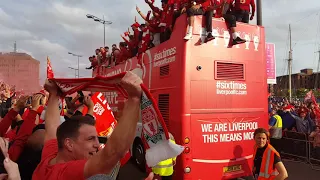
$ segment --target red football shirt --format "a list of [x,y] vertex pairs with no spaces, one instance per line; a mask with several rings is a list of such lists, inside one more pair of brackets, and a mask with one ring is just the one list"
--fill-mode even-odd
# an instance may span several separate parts
[[[212,0],[215,2],[212,2],[216,5],[219,5],[225,1],[227,4],[232,4],[230,3],[234,0]],[[222,16],[222,7],[218,8],[216,11],[215,18],[221,18]]]
[[66,179],[83,180],[85,179],[84,174],[84,168],[87,161],[88,160],[81,160],[71,161],[64,163],[60,163],[52,165],[49,165],[49,162],[57,156],[58,150],[57,139],[53,139],[46,142],[43,149],[42,154],[41,162],[40,163],[37,167],[33,174],[33,180],[62,180]]
[[235,10],[243,10],[250,11],[250,4],[252,7],[252,11],[254,14],[255,8],[255,1],[253,0],[235,0]]

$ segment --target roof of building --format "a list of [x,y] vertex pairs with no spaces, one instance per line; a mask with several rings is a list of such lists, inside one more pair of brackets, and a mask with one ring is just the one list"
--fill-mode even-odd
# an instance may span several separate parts
[[41,62],[37,60],[30,55],[26,53],[20,52],[0,52],[0,57],[1,59],[6,58],[17,57],[19,61],[20,60],[30,60],[35,61],[39,63]]

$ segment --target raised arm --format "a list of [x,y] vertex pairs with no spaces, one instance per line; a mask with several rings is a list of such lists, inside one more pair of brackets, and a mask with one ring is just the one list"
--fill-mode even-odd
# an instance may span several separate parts
[[35,95],[34,95],[32,99],[32,108],[29,112],[17,135],[14,139],[12,144],[9,149],[10,158],[14,161],[17,161],[25,146],[26,142],[28,138],[32,133],[32,131],[35,126],[35,122],[37,114],[37,110],[40,106],[40,99],[41,99],[43,95],[39,94]]
[[49,140],[57,138],[56,137],[56,133],[57,129],[60,124],[60,119],[59,102],[58,89],[57,85],[53,82],[50,82],[47,80],[46,79],[45,88],[49,93],[49,97],[46,111],[45,120],[45,142]]
[[125,76],[121,81],[122,87],[127,91],[129,96],[127,101],[124,107],[122,116],[121,116],[115,129],[111,136],[108,140],[105,147],[99,152],[94,156],[88,160],[85,166],[84,172],[85,178],[87,178],[95,174],[106,174],[110,172],[117,163],[125,154],[128,150],[133,142],[135,136],[135,132],[137,124],[139,118],[140,106],[140,100],[142,92],[140,85],[142,81],[139,77],[131,72],[127,72]]
[[0,123],[0,136],[2,136],[3,137],[12,123],[12,121],[14,121],[20,110],[25,108],[29,105],[27,105],[27,98],[28,100],[29,96],[23,96],[21,97],[20,97],[12,109],[8,112],[4,118]]
[[141,17],[143,19],[146,21],[147,21],[147,19],[145,15],[141,12],[138,6],[136,6],[136,9],[138,13]]
[[160,15],[162,13],[162,9],[161,11],[158,7],[156,7],[152,4],[154,3],[148,0],[145,0],[145,1],[149,6],[152,10],[153,11],[158,14]]

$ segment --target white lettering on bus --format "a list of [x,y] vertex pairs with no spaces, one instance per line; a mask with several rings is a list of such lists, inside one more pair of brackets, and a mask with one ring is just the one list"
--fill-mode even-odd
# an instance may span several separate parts
[[158,67],[163,65],[168,64],[175,61],[176,60],[176,56],[172,56],[174,57],[163,58],[165,59],[154,62],[154,67]]
[[216,81],[216,94],[221,95],[247,95],[247,84],[242,82],[226,81]]
[[164,49],[163,50],[158,52],[154,54],[154,61],[156,61],[167,57],[172,56],[176,54],[176,47],[172,47],[174,48]]
[[174,48],[165,49],[162,51],[157,52],[159,53],[155,53],[154,58],[154,67],[158,67],[163,65],[168,64],[175,61],[176,59],[176,47],[172,47]]
[[227,142],[238,141],[249,140],[253,140],[253,136],[254,130],[258,128],[258,122],[234,122],[232,123],[213,123],[215,124],[209,123],[201,124],[201,128],[203,140],[204,143],[208,143]]

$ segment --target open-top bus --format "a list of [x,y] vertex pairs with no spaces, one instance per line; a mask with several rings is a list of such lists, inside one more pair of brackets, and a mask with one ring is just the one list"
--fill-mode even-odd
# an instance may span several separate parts
[[[161,113],[169,130],[174,136],[178,144],[184,145],[186,149],[178,158],[175,167],[174,179],[192,179],[196,180],[229,179],[247,176],[251,174],[253,155],[253,131],[259,127],[267,127],[267,92],[265,50],[265,39],[264,28],[260,26],[238,23],[237,30],[240,36],[248,42],[230,47],[230,34],[224,21],[219,19],[213,19],[213,34],[216,38],[210,42],[198,44],[202,33],[202,16],[196,17],[193,33],[193,39],[188,41],[183,40],[187,27],[186,16],[182,15],[177,19],[175,27],[169,40],[145,52],[142,56],[141,66],[136,58],[129,59],[124,63],[111,68],[102,67],[96,68],[93,72],[93,76],[97,75],[98,68],[102,76],[112,76],[125,71],[134,70],[143,80],[157,102]],[[140,137],[142,128],[141,124],[139,124],[134,142],[131,150],[132,156],[141,168],[145,167],[144,150]],[[104,93],[111,107],[116,112],[121,109],[123,100],[116,92]]]

